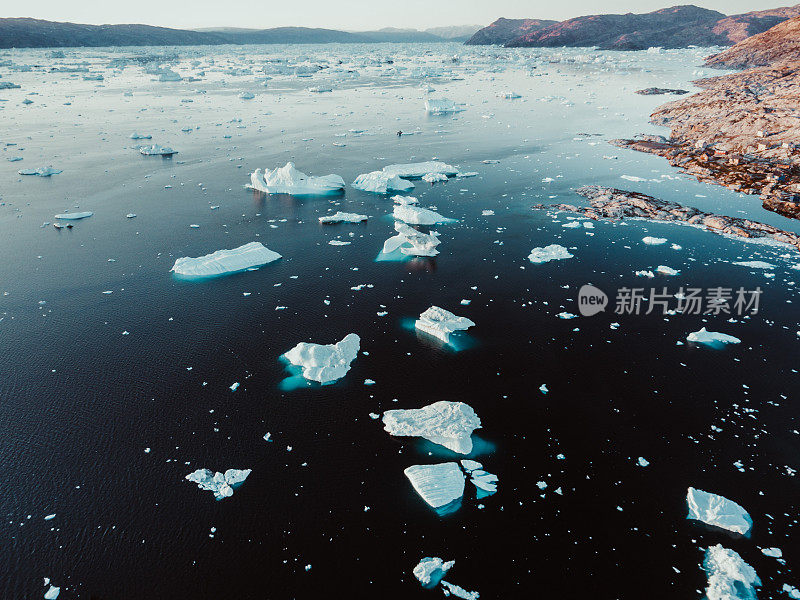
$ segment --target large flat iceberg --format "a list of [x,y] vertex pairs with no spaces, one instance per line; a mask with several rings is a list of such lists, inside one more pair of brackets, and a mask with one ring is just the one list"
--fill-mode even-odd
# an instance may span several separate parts
[[251,183],[249,188],[269,194],[287,194],[301,196],[327,195],[341,192],[345,187],[345,182],[339,175],[330,175],[313,177],[297,170],[292,162],[288,162],[285,166],[269,170],[256,169],[251,175]]
[[701,343],[710,345],[733,344],[737,344],[741,342],[741,340],[733,336],[717,332],[713,332],[707,331],[705,326],[698,331],[690,333],[686,339],[691,342]]
[[415,323],[415,328],[438,338],[448,344],[452,332],[465,330],[476,325],[473,321],[465,317],[460,317],[451,312],[436,306],[432,306],[420,314],[419,319]]
[[481,427],[481,421],[472,408],[463,402],[438,401],[434,403],[418,409],[395,409],[384,412],[383,417],[384,429],[394,436],[408,436],[421,437],[461,454],[469,454],[473,448],[471,436],[474,430]]
[[395,204],[393,211],[393,215],[395,219],[414,225],[432,225],[457,222],[457,219],[447,218],[436,212],[431,210],[408,204]]
[[737,503],[717,494],[710,493],[690,487],[687,493],[687,503],[689,512],[686,518],[700,521],[709,525],[716,526],[741,535],[747,535],[752,526],[752,519],[745,509]]
[[291,363],[296,366],[302,367],[302,374],[305,379],[322,383],[330,383],[342,378],[349,371],[351,363],[356,357],[360,348],[360,337],[352,332],[335,344],[324,345],[302,342],[284,354],[285,358]]
[[528,257],[528,260],[533,263],[538,264],[544,263],[555,260],[559,260],[572,258],[574,256],[564,247],[557,244],[552,244],[547,246],[534,248]]
[[444,507],[459,500],[463,497],[465,485],[465,476],[456,462],[448,462],[431,465],[414,465],[405,469],[404,473],[411,483],[415,490],[427,504],[436,509]]
[[259,242],[251,242],[234,249],[223,249],[201,257],[182,257],[177,259],[171,271],[179,275],[198,278],[219,276],[224,274],[237,272],[257,267],[280,259],[281,255],[265,247]]
[[454,176],[458,173],[458,169],[445,163],[437,161],[426,161],[428,162],[401,164],[394,164],[383,167],[383,172],[390,176],[395,176],[412,179],[419,178],[431,173],[437,173],[448,176]]
[[235,486],[242,484],[252,471],[251,469],[242,470],[234,469],[228,469],[224,474],[220,472],[215,473],[208,469],[199,469],[185,476],[186,480],[196,483],[200,489],[212,491],[216,499],[219,500],[232,496]]
[[367,220],[369,216],[359,214],[342,212],[340,211],[330,215],[319,217],[319,222],[325,224],[331,224],[347,222],[348,223],[359,223]]
[[707,549],[703,567],[707,574],[708,580],[706,592],[706,600],[756,600],[756,592],[755,588],[761,586],[761,581],[753,567],[746,563],[737,552],[726,548],[718,544]]
[[359,175],[352,184],[354,188],[369,192],[384,194],[399,192],[406,192],[411,190],[416,186],[411,182],[403,179],[396,175],[391,175],[382,171],[374,171],[369,173]]

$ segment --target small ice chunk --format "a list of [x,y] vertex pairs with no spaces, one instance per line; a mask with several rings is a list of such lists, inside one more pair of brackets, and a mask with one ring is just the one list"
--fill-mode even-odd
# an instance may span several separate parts
[[234,273],[261,266],[279,259],[281,255],[267,248],[259,242],[251,242],[237,248],[219,250],[207,255],[199,257],[183,257],[176,260],[171,270],[179,275],[190,277],[212,277],[229,273]]
[[143,146],[139,148],[140,154],[147,156],[171,156],[178,153],[178,152],[169,147],[163,147],[155,145],[149,146]]
[[350,369],[350,365],[356,357],[360,348],[360,337],[352,332],[335,344],[324,345],[312,343],[301,342],[283,355],[291,363],[302,368],[302,374],[305,379],[322,383],[330,383],[342,378]]
[[357,223],[365,221],[368,219],[368,215],[363,215],[352,213],[342,212],[340,211],[330,215],[319,217],[319,222],[325,224],[344,223],[342,222],[353,223]]
[[18,171],[18,174],[23,175],[27,175],[43,177],[49,177],[53,175],[62,173],[63,171],[55,168],[51,166],[47,166],[34,169],[23,169]]
[[405,469],[404,473],[411,483],[415,490],[427,504],[434,508],[440,508],[462,498],[465,486],[465,475],[455,461],[437,464],[427,465],[414,465]]
[[647,460],[643,457],[639,457],[637,461],[637,464],[641,467],[646,467],[650,464],[648,460]]
[[441,584],[449,594],[454,596],[463,600],[478,600],[480,594],[476,591],[468,591],[461,587],[443,580]]
[[394,203],[400,205],[415,205],[419,203],[418,199],[416,197],[408,196],[396,195],[391,198]]
[[686,518],[700,521],[704,523],[743,535],[748,533],[752,525],[752,520],[746,510],[738,504],[722,496],[689,487],[687,494],[687,501],[689,512]]
[[687,341],[712,345],[715,344],[737,344],[741,342],[741,340],[733,336],[717,332],[708,332],[704,326],[699,331],[690,333],[687,337]]
[[708,581],[706,592],[707,600],[756,600],[755,588],[761,586],[761,582],[754,569],[742,559],[740,555],[732,550],[724,548],[720,543],[707,549],[703,567],[707,573]]
[[669,276],[673,276],[678,275],[680,271],[664,265],[660,265],[656,268],[656,272]]
[[556,244],[552,244],[544,247],[537,247],[533,249],[527,259],[532,263],[539,264],[555,260],[568,259],[574,256],[563,246]]
[[476,325],[473,321],[465,317],[460,317],[451,312],[436,306],[432,306],[420,314],[419,319],[415,323],[415,328],[440,339],[446,343],[450,341],[450,334],[456,331],[462,331]]
[[251,181],[250,188],[269,194],[288,194],[298,196],[312,196],[333,194],[341,192],[345,187],[345,181],[339,176],[334,174],[323,176],[313,177],[297,170],[292,162],[288,162],[285,166],[269,170],[256,169],[251,175]]
[[394,206],[393,215],[395,219],[414,225],[432,225],[457,222],[457,219],[447,218],[434,211],[416,206],[405,204],[399,204]]
[[54,519],[56,516],[56,514],[55,513],[44,516],[44,520],[46,521]]
[[234,487],[242,484],[252,471],[249,469],[244,470],[232,469],[228,469],[224,474],[220,472],[214,473],[208,469],[199,469],[185,476],[186,480],[196,483],[200,489],[213,492],[216,499],[219,500],[233,495]]
[[142,134],[135,132],[129,136],[129,138],[134,140],[147,139],[152,139],[152,135],[150,134]]
[[383,415],[384,430],[395,436],[408,436],[421,437],[455,452],[466,455],[472,452],[473,446],[471,436],[474,430],[481,427],[481,422],[472,407],[462,402],[439,401],[418,409],[396,409],[385,411]]
[[396,221],[394,227],[398,234],[385,241],[382,251],[383,254],[389,254],[399,249],[402,254],[413,256],[425,256],[432,257],[438,255],[439,252],[436,248],[441,242],[438,237],[439,233],[435,232],[427,234],[416,230],[404,223]]
[[442,114],[460,112],[465,110],[465,107],[457,104],[453,101],[446,98],[440,99],[426,99],[425,104],[425,109],[428,114]]
[[56,214],[54,218],[62,220],[78,220],[86,218],[93,216],[93,212],[87,211],[86,212],[64,213]]
[[441,580],[449,569],[454,566],[455,561],[444,562],[440,557],[425,557],[413,568],[413,574],[424,587],[429,589],[435,587]]
[[425,182],[433,184],[439,182],[443,182],[448,180],[448,177],[446,175],[439,173],[429,173],[424,175],[421,179]]
[[56,600],[60,593],[60,587],[52,586],[54,585],[49,585],[49,589],[45,592],[44,597],[45,600]]
[[756,261],[752,261],[734,262],[734,265],[742,266],[750,268],[759,269],[763,269],[768,270],[775,269],[775,265],[767,262],[755,260]]
[[781,549],[774,547],[769,548],[762,548],[762,553],[766,556],[778,559],[782,558],[783,554]]

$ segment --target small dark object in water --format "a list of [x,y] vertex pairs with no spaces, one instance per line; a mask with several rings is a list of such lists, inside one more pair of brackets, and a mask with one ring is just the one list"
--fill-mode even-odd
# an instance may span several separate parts
[[403,132],[400,130],[398,131],[397,132],[397,136],[400,137],[401,137]]

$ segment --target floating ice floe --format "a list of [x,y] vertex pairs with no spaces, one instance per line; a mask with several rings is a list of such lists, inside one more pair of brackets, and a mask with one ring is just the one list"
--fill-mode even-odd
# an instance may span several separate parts
[[453,332],[466,330],[470,327],[476,326],[473,321],[465,317],[460,317],[451,312],[436,306],[432,306],[419,315],[419,319],[415,321],[415,328],[448,343]]
[[660,265],[656,268],[656,272],[669,276],[673,276],[678,275],[680,271],[664,265]]
[[335,344],[322,345],[313,343],[301,342],[283,355],[292,364],[302,368],[302,374],[305,379],[322,383],[331,383],[345,376],[356,357],[360,348],[360,337],[352,332]]
[[86,211],[84,212],[67,213],[55,214],[54,218],[62,220],[78,220],[86,218],[93,216],[93,212]]
[[457,222],[457,219],[447,218],[434,211],[420,207],[407,204],[398,204],[394,206],[393,215],[395,219],[414,225],[431,225]]
[[705,326],[698,331],[690,333],[687,337],[687,341],[711,345],[728,344],[737,344],[741,342],[741,340],[731,335],[715,332],[707,331]]
[[408,196],[397,195],[390,198],[394,203],[400,205],[415,205],[419,203],[418,199],[416,197]]
[[238,97],[241,99],[246,100],[254,99],[255,95],[251,92],[244,91],[240,93]]
[[256,169],[251,175],[251,181],[250,188],[269,194],[287,194],[299,196],[310,196],[334,194],[342,191],[345,187],[345,182],[340,176],[332,174],[324,176],[310,177],[296,169],[292,162],[287,162],[286,166],[268,170]]
[[56,600],[60,593],[60,587],[54,586],[48,582],[49,587],[47,591],[45,592],[44,597],[45,600]]
[[18,171],[18,174],[23,175],[45,177],[49,177],[53,175],[62,173],[63,171],[55,168],[51,166],[47,166],[34,169],[23,169]]
[[773,547],[769,548],[762,548],[762,553],[766,556],[778,559],[782,558],[783,554],[781,549]]
[[425,104],[425,109],[428,114],[442,114],[460,112],[465,110],[465,106],[457,104],[453,101],[446,98],[440,99],[426,99]]
[[423,256],[432,257],[438,255],[439,251],[436,248],[441,242],[438,237],[439,233],[433,232],[426,234],[418,231],[404,223],[396,222],[394,226],[398,234],[385,241],[381,254],[387,255],[399,250],[402,254],[410,256]]
[[735,502],[716,494],[710,493],[690,487],[687,493],[687,503],[689,511],[687,518],[701,522],[743,535],[747,535],[752,526],[752,519],[745,509]]
[[663,244],[667,242],[667,238],[660,238],[649,236],[647,236],[642,239],[642,242],[648,245],[659,245]]
[[385,166],[382,171],[391,176],[397,176],[407,179],[417,179],[432,173],[438,173],[450,177],[458,174],[458,169],[450,165],[439,161],[430,161],[426,162],[402,164],[393,164]]
[[352,213],[342,212],[340,211],[330,215],[319,217],[319,222],[325,224],[344,223],[342,222],[353,223],[357,223],[365,221],[368,219],[368,215],[363,215]]
[[497,476],[484,470],[482,464],[476,461],[470,460],[462,460],[461,465],[464,470],[469,473],[471,481],[477,489],[477,498],[479,499],[496,493],[499,480]]
[[208,469],[199,469],[185,476],[186,480],[196,483],[200,489],[213,492],[216,499],[219,500],[232,496],[234,489],[244,482],[252,471],[251,469],[242,470],[234,469],[228,469],[224,474],[220,472],[215,473]]
[[418,409],[397,409],[385,411],[382,418],[385,430],[394,436],[411,437],[421,437],[460,454],[469,454],[473,448],[471,436],[474,430],[481,427],[480,419],[469,405],[461,402],[439,401]]
[[770,270],[775,269],[775,265],[764,261],[757,261],[753,261],[733,262],[734,265],[742,266],[750,268]]
[[415,187],[413,183],[401,178],[396,175],[390,175],[382,171],[375,171],[368,173],[359,175],[352,184],[354,188],[369,192],[384,194],[396,192],[405,192],[409,191]]
[[507,92],[502,92],[497,94],[498,97],[506,99],[516,99],[521,98],[521,95],[511,91],[505,91]]
[[568,259],[574,256],[563,246],[556,244],[552,244],[547,246],[534,248],[528,257],[528,260],[533,263],[540,264],[555,260]]
[[756,600],[756,588],[761,586],[761,582],[755,570],[741,558],[739,554],[732,550],[724,548],[720,543],[707,549],[703,566],[707,574],[708,580],[706,592],[706,600]]
[[156,145],[149,146],[143,146],[139,148],[139,152],[143,155],[148,156],[171,156],[178,153],[178,152],[169,147],[164,147]]
[[252,269],[274,261],[280,259],[281,255],[267,248],[259,242],[251,242],[237,248],[219,250],[207,255],[199,257],[181,257],[176,260],[171,271],[183,276],[200,278],[217,276]]
[[416,492],[420,495],[427,504],[436,509],[442,508],[461,499],[463,495],[465,486],[465,475],[455,461],[437,464],[427,465],[414,465],[405,469],[404,473],[411,483]]
[[432,588],[438,585],[448,570],[454,566],[455,561],[444,561],[438,557],[425,557],[414,567],[413,573],[422,586],[428,589]]
[[447,595],[451,595],[464,600],[479,600],[480,594],[476,591],[469,591],[459,586],[443,580],[441,584],[445,590]]
[[152,135],[148,134],[140,134],[136,132],[134,132],[128,137],[131,139],[135,140],[148,139],[152,139]]

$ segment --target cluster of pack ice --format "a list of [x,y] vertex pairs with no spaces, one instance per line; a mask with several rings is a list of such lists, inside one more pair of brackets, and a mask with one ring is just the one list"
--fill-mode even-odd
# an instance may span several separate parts
[[296,366],[302,367],[302,374],[305,379],[322,383],[330,383],[342,378],[350,369],[350,365],[357,356],[360,346],[360,338],[357,334],[351,333],[335,344],[324,345],[312,343],[301,342],[283,355],[289,362]]
[[445,575],[454,565],[456,561],[444,561],[438,557],[425,557],[413,568],[413,574],[423,587],[430,589],[438,585]]
[[342,212],[340,211],[330,215],[319,217],[319,222],[325,224],[344,223],[342,222],[353,223],[358,223],[367,220],[369,216],[352,213]]
[[393,215],[395,219],[414,225],[431,225],[457,222],[457,219],[447,218],[432,210],[427,209],[409,204],[395,204],[393,211]]
[[465,110],[465,106],[457,104],[453,101],[446,98],[440,99],[426,99],[425,104],[425,109],[428,114],[442,114],[460,112]]
[[55,168],[51,166],[42,167],[33,169],[23,169],[18,171],[18,174],[23,175],[35,176],[44,177],[49,177],[53,175],[62,173],[63,171]]
[[399,249],[401,253],[411,256],[423,256],[432,257],[438,255],[439,251],[436,248],[441,242],[438,237],[438,232],[432,232],[428,234],[417,231],[405,223],[395,222],[394,227],[398,234],[386,240],[382,250],[382,254],[390,254]]
[[720,543],[707,549],[703,567],[707,574],[708,581],[706,591],[706,600],[756,600],[756,592],[755,588],[761,586],[761,581],[753,567],[746,563],[737,552],[724,548]]
[[556,244],[552,244],[544,247],[537,247],[532,250],[527,259],[532,263],[539,264],[555,260],[568,259],[574,256],[563,246]]
[[712,332],[703,327],[698,331],[688,334],[686,339],[690,342],[700,343],[713,345],[716,344],[737,344],[741,342],[741,340],[733,336],[717,332]]
[[296,169],[292,162],[288,162],[285,166],[269,170],[256,169],[251,175],[251,181],[250,188],[269,194],[285,194],[309,196],[334,194],[342,191],[345,187],[345,182],[340,176],[332,174],[318,177],[310,177]]
[[420,314],[419,319],[415,323],[415,328],[438,338],[447,343],[450,341],[450,334],[456,331],[462,331],[476,325],[473,321],[465,317],[460,317],[451,312],[436,306],[432,306]]
[[465,486],[465,478],[464,474],[455,461],[437,464],[427,465],[413,465],[405,469],[404,473],[416,491],[428,505],[435,509],[444,507],[462,498]]
[[725,529],[729,531],[743,535],[747,535],[752,526],[752,519],[745,509],[737,503],[717,494],[710,493],[690,487],[687,493],[688,514],[687,519],[697,520],[707,524]]
[[251,469],[240,470],[238,469],[228,469],[224,474],[220,472],[215,473],[208,469],[199,469],[185,476],[186,480],[196,483],[200,489],[213,492],[216,499],[219,500],[233,495],[234,487],[244,482],[252,471]]
[[409,191],[415,187],[413,183],[401,178],[396,175],[390,175],[382,171],[374,171],[369,173],[359,175],[352,184],[354,188],[373,193],[386,194],[396,192],[405,192]]
[[471,407],[463,402],[439,401],[418,409],[396,409],[385,411],[382,418],[385,430],[394,436],[421,437],[461,454],[469,454],[473,447],[471,436],[474,430],[481,427],[480,419]]
[[267,248],[259,242],[251,242],[237,248],[219,250],[207,255],[199,257],[181,257],[176,260],[171,271],[183,276],[200,278],[210,277],[252,269],[274,261],[280,259],[281,255]]
[[149,146],[140,146],[139,151],[142,155],[149,156],[172,156],[178,152],[169,147],[164,147],[156,145]]

